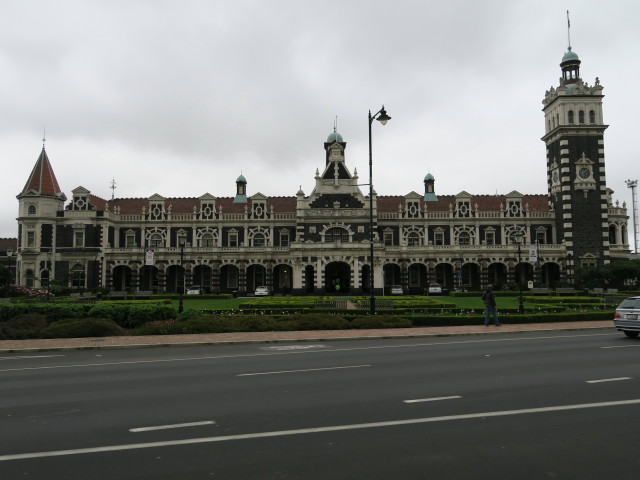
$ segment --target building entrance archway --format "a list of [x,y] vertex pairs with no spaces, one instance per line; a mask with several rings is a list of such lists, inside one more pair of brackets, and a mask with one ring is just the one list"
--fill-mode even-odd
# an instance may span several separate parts
[[325,292],[336,294],[345,293],[350,291],[350,284],[351,268],[347,263],[341,262],[330,262],[325,269]]

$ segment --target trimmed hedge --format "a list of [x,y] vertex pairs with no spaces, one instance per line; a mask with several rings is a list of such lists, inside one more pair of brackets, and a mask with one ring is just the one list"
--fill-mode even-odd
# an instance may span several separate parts
[[40,331],[40,338],[78,338],[93,337],[116,336],[121,336],[125,334],[124,330],[112,320],[105,318],[68,318],[53,323]]
[[45,315],[34,313],[28,313],[26,314],[21,314],[0,324],[0,339],[7,339],[14,340],[38,338],[42,329],[44,329],[47,325],[47,321]]

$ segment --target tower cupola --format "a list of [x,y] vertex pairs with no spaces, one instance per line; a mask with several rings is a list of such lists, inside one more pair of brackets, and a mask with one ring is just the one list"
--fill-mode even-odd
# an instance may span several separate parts
[[246,189],[247,181],[245,177],[241,174],[236,180],[236,194],[234,198],[233,203],[246,203],[248,202],[246,194]]
[[564,55],[561,62],[560,66],[562,70],[561,85],[565,85],[574,84],[580,79],[579,70],[581,62],[577,54],[571,50],[571,46],[569,46],[567,51]]

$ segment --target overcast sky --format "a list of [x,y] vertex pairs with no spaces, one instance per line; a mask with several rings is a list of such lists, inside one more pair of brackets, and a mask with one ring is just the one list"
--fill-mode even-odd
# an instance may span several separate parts
[[81,185],[102,198],[111,198],[110,181],[116,180],[115,197],[196,197],[208,192],[217,197],[233,197],[237,175],[246,176],[248,195],[294,196],[300,186],[307,195],[313,190],[315,170],[324,168],[324,143],[335,122],[347,145],[346,160],[351,172],[356,167],[364,184],[368,178],[367,113],[384,105],[392,119],[386,126],[373,125],[374,187],[380,196],[424,192],[423,179],[428,172],[435,176],[436,194],[503,194],[516,190],[524,194],[547,194],[542,102],[545,90],[558,85],[559,64],[568,44],[566,10],[571,10],[571,45],[582,61],[581,76],[590,85],[598,76],[604,88],[605,147],[608,185],[631,212],[631,192],[624,180],[640,178],[637,144],[640,94],[634,84],[640,76],[640,5],[637,1],[535,0],[411,0],[157,0],[0,0],[0,163],[3,182],[0,191],[0,237],[16,237],[17,199],[42,149],[43,131],[46,125],[46,149],[63,192],[70,198],[72,190]]

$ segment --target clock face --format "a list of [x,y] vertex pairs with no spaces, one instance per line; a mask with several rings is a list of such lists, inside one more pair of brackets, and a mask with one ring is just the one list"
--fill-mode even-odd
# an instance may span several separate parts
[[590,177],[591,173],[589,169],[585,167],[581,167],[583,168],[580,168],[578,173],[581,178],[583,179],[587,179]]

